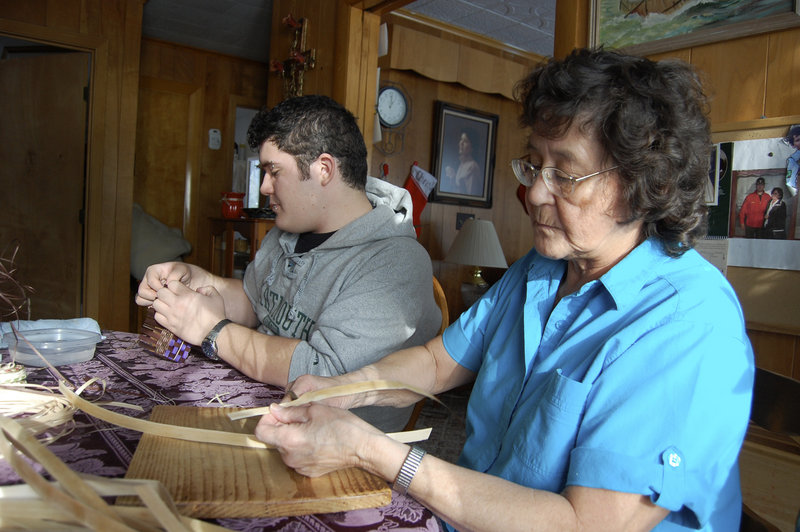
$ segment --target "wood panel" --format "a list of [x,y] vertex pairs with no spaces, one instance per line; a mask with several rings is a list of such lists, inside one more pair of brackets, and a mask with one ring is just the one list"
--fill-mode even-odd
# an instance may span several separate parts
[[[236,105],[243,105],[258,108],[266,101],[267,65],[256,62],[151,39],[142,41],[141,94],[137,148],[136,196],[148,212],[168,225],[181,228],[193,251],[185,260],[208,269],[211,265],[210,228],[209,218],[220,215],[220,194],[231,189]],[[221,130],[222,144],[218,151],[208,147],[208,130],[212,128]]]
[[692,64],[708,77],[707,89],[712,97],[710,116],[712,123],[734,122],[759,119],[763,116],[766,74],[766,64],[769,40],[769,34],[704,45],[692,48]]
[[800,85],[797,81],[797,75],[800,71],[800,29],[793,29],[774,33],[769,35],[769,55],[767,61],[766,97],[764,116],[773,117],[800,115]]
[[137,123],[138,129],[135,168],[134,199],[149,213],[167,225],[184,231],[184,197],[186,190],[186,181],[175,176],[185,176],[188,157],[189,132],[177,130],[174,124],[189,125],[190,96],[199,89],[190,85],[181,86],[175,83],[161,83],[151,78],[141,78],[139,97],[140,112]]
[[[270,59],[282,61],[288,58],[293,36],[293,32],[280,22],[289,13],[296,19],[307,18],[309,24],[306,49],[316,49],[316,67],[304,74],[304,94],[316,94],[333,95],[334,78],[335,74],[336,32],[338,21],[338,11],[342,0],[333,1],[327,0],[274,0],[270,40]],[[282,81],[277,73],[269,73],[267,105],[272,107],[284,99]]]
[[94,318],[105,328],[124,330],[128,327],[131,211],[140,38],[141,34],[142,0],[34,0],[27,2],[0,0],[0,34],[86,51],[92,54],[91,87],[89,98],[89,129],[87,149],[87,204],[85,234],[84,306],[82,315]]

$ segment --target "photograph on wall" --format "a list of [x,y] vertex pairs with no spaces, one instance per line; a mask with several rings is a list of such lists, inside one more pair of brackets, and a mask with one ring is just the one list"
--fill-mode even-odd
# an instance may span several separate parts
[[432,172],[438,180],[430,201],[488,208],[491,207],[495,144],[498,116],[438,101],[436,105],[436,111]]
[[733,160],[731,210],[729,236],[752,239],[790,240],[800,237],[800,232],[797,227],[797,197],[796,188],[787,183],[792,157],[796,151],[794,147],[790,147],[785,138],[774,138],[734,142]]

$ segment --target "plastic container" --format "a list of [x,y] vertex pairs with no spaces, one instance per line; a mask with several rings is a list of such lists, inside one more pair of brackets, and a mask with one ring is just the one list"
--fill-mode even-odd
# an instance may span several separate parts
[[93,358],[97,342],[102,341],[102,336],[95,332],[80,329],[53,328],[49,329],[41,329],[27,330],[16,333],[21,337],[17,338],[13,332],[5,333],[3,338],[9,349],[10,357],[19,363],[29,366],[43,367],[47,366],[31,347],[32,344],[49,363],[55,366],[84,362]]

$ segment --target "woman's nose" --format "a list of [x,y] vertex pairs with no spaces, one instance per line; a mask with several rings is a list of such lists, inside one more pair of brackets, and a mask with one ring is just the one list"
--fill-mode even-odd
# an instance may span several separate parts
[[551,203],[553,199],[553,195],[545,184],[544,177],[540,174],[535,179],[532,185],[526,189],[526,198],[529,203],[534,206],[549,203]]

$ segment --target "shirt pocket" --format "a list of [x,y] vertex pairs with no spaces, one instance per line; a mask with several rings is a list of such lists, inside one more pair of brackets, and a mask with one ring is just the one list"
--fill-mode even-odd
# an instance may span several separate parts
[[570,454],[575,445],[577,434],[584,414],[587,398],[592,388],[591,384],[579,382],[567,377],[558,369],[549,376],[540,394],[536,394],[521,404],[512,426],[517,427],[513,439],[513,460],[518,464],[510,469],[521,477],[515,481],[528,486],[558,492],[563,489],[568,469]]

